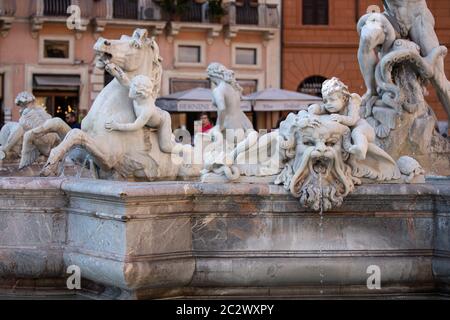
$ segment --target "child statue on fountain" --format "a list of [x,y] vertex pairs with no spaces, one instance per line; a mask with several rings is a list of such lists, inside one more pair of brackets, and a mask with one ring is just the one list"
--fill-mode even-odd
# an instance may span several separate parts
[[357,94],[351,94],[347,86],[337,78],[333,78],[324,82],[322,88],[323,104],[315,104],[309,107],[308,112],[313,115],[329,115],[331,120],[352,128],[352,135],[353,145],[348,151],[355,156],[358,160],[364,160],[367,154],[369,143],[375,141],[375,133],[372,127],[363,119],[360,116],[361,97]]
[[360,117],[360,109],[362,98],[357,94],[351,94],[348,88],[343,82],[336,78],[325,81],[322,88],[323,104],[317,104],[310,106],[308,113],[313,116],[320,116],[318,122],[323,117],[339,123],[350,128],[351,132],[352,144],[346,150],[350,155],[349,163],[352,169],[353,176],[357,178],[368,178],[380,181],[391,180],[395,180],[400,178],[400,171],[394,159],[382,149],[375,144],[375,131],[366,120]]
[[161,151],[167,153],[172,153],[176,145],[171,129],[171,118],[169,113],[157,107],[155,104],[156,97],[152,96],[153,88],[152,80],[148,77],[143,75],[138,75],[131,80],[130,85],[129,97],[133,100],[133,106],[135,114],[137,118],[134,123],[118,123],[113,121],[105,123],[105,128],[109,130],[124,131],[136,131],[143,128],[145,126],[152,128],[158,129],[158,140]]

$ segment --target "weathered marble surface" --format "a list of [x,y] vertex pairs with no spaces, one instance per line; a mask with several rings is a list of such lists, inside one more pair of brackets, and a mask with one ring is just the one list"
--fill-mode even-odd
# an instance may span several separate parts
[[[281,187],[267,184],[208,184],[185,182],[132,183],[69,179],[1,178],[0,183],[0,286],[0,293],[18,293],[21,284],[34,290],[50,286],[64,290],[65,267],[74,264],[81,267],[83,278],[82,285],[85,290],[79,293],[93,292],[99,297],[127,299],[206,296],[255,297],[366,296],[449,293],[450,271],[450,183],[449,179],[431,180],[427,184],[411,185],[380,184],[357,187],[340,208],[324,214],[322,224],[320,214],[307,211]],[[382,291],[369,291],[366,286],[369,265],[379,265],[382,273]],[[15,291],[12,279],[21,279]],[[43,283],[29,281],[38,277]]]
[[366,85],[367,91],[363,98],[364,118],[374,127],[378,145],[395,159],[407,155],[415,158],[428,174],[432,174],[446,176],[450,176],[450,142],[440,135],[436,128],[436,116],[426,101],[428,93],[427,84],[432,84],[443,107],[450,118],[450,83],[445,75],[444,59],[448,52],[447,48],[441,45],[435,30],[435,20],[425,0],[404,1],[385,0],[384,12],[370,12],[359,19],[357,27],[360,38],[358,57],[361,72]]

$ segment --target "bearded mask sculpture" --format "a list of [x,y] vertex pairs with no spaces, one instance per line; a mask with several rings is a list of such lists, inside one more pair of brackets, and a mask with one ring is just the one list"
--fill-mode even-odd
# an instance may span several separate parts
[[299,113],[296,123],[299,124],[295,136],[296,151],[295,156],[286,167],[284,172],[277,178],[277,183],[284,183],[286,188],[296,197],[300,199],[302,205],[316,211],[322,210],[327,211],[342,204],[344,197],[354,190],[354,185],[351,173],[351,169],[345,162],[350,154],[346,151],[351,145],[350,136],[351,132],[349,128],[334,121],[329,120],[327,116],[317,117],[312,117],[306,113]]
[[363,119],[359,118],[359,107],[361,99],[358,95],[349,93],[347,88],[337,77],[323,83],[324,104],[310,106],[308,112],[302,111],[295,115],[291,113],[280,126],[279,134],[283,139],[280,148],[285,150],[285,165],[283,171],[276,179],[275,184],[281,184],[295,196],[300,199],[301,205],[316,211],[328,211],[336,207],[341,206],[345,197],[354,190],[356,184],[360,184],[363,178],[377,182],[398,180],[402,177],[399,167],[393,158],[374,143],[375,130]]

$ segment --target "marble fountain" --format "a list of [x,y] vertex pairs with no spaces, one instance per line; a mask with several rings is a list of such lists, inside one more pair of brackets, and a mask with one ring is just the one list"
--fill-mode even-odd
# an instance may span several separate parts
[[[172,134],[170,115],[154,105],[163,72],[157,43],[141,28],[119,40],[99,39],[94,48],[98,57],[97,67],[107,69],[115,78],[96,99],[80,130],[72,130],[61,120],[52,117],[35,105],[32,94],[22,92],[15,101],[22,110],[20,122],[5,124],[0,134],[0,294],[4,296],[46,296],[72,294],[102,299],[214,298],[298,298],[448,296],[450,289],[450,142],[437,133],[435,116],[426,101],[423,88],[428,82],[434,86],[443,105],[450,111],[450,84],[442,70],[447,48],[439,46],[428,10],[421,10],[421,29],[401,34],[391,22],[393,17],[403,22],[418,16],[412,7],[400,11],[396,1],[385,1],[393,4],[384,13],[372,12],[362,17],[357,27],[362,40],[358,56],[368,91],[363,97],[353,93],[337,78],[328,79],[323,86],[323,103],[310,106],[308,110],[290,114],[277,130],[264,135],[257,133],[240,108],[240,88],[232,71],[217,63],[212,63],[206,72],[214,85],[213,95],[218,114],[217,126],[207,134],[196,134],[194,146],[177,143]],[[81,272],[81,289],[74,292],[67,288],[68,269],[75,265]],[[376,289],[367,284],[373,266],[379,269],[380,284]]]

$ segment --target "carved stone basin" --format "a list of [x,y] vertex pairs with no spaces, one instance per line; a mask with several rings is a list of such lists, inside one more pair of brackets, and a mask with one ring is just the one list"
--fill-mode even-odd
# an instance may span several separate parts
[[[135,299],[189,297],[298,297],[392,296],[448,294],[450,271],[450,232],[449,227],[450,179],[428,180],[426,184],[407,185],[377,184],[360,186],[345,199],[343,206],[321,215],[306,210],[283,187],[264,184],[205,184],[193,182],[168,182],[134,183],[53,178],[0,178],[0,295],[13,297],[31,294],[75,294],[66,289],[67,267],[73,265],[81,267],[82,289],[76,294],[96,298]],[[374,265],[381,269],[381,290],[369,290],[367,286],[367,268]]]

